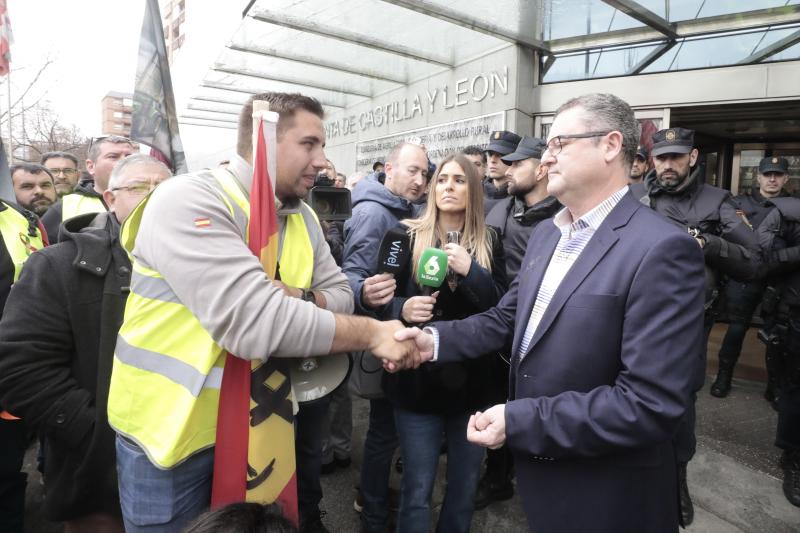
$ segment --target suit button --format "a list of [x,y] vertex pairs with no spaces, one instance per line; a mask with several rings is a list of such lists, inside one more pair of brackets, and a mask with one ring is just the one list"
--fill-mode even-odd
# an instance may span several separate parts
[[55,422],[58,424],[62,424],[65,422],[66,418],[65,414],[63,413],[58,413],[55,418]]

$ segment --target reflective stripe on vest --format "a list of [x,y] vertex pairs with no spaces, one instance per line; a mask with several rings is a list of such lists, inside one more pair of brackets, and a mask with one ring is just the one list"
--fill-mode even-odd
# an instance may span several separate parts
[[107,211],[106,207],[100,198],[75,193],[71,193],[62,197],[62,222],[77,216],[89,213],[98,213]]
[[[141,264],[134,259],[130,292],[116,346],[108,405],[109,422],[114,429],[139,444],[155,466],[166,469],[174,466],[199,451],[214,446],[220,387],[226,354],[178,297],[160,273]],[[313,274],[313,248],[306,223],[317,223],[310,209],[303,204],[301,213],[288,216],[280,262],[281,279],[290,286],[310,288]],[[197,175],[212,186],[246,241],[250,201],[241,186],[229,172],[219,169]],[[132,252],[137,233],[149,196],[130,215],[123,226],[120,239],[127,251]]]
[[10,207],[6,207],[0,214],[0,234],[14,266],[14,283],[18,280],[23,264],[34,251],[41,249],[45,246],[40,232],[37,228],[35,236],[31,236],[29,231],[31,223],[24,215]]

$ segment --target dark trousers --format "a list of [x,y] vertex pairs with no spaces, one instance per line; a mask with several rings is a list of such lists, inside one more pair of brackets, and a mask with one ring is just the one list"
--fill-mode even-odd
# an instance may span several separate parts
[[391,471],[391,462],[394,452],[398,445],[398,437],[395,425],[394,413],[392,404],[387,399],[375,399],[370,401],[369,425],[365,441],[361,474],[360,489],[363,502],[363,509],[361,515],[362,522],[366,531],[383,531],[387,529],[389,514],[388,488]]
[[296,419],[296,436],[295,440],[297,485],[298,495],[298,510],[302,522],[305,518],[319,516],[319,504],[323,496],[320,478],[320,472],[322,457],[323,426],[330,403],[330,396],[325,396],[316,400],[300,403]]
[[764,291],[764,282],[743,283],[730,280],[725,288],[728,317],[730,322],[719,351],[719,356],[720,367],[726,366],[733,369],[739,357],[745,336],[750,324],[754,312],[762,299]]
[[776,435],[776,446],[786,450],[800,450],[800,383],[784,383],[778,401],[778,421]]
[[715,320],[711,314],[707,312],[704,322],[704,334],[702,352],[702,362],[696,380],[695,391],[692,392],[689,404],[685,413],[680,422],[676,433],[673,439],[673,443],[675,450],[677,460],[679,464],[686,464],[691,460],[696,451],[696,437],[695,433],[696,415],[695,404],[697,396],[696,392],[704,386],[708,339]]
[[24,529],[24,506],[27,475],[21,471],[27,444],[27,434],[25,426],[22,420],[12,420],[0,419],[0,530],[4,533],[22,533]]

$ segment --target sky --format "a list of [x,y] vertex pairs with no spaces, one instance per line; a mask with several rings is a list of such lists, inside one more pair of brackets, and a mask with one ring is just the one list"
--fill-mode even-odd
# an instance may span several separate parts
[[[67,124],[75,124],[85,136],[94,136],[101,132],[100,100],[108,91],[133,92],[139,40],[144,9],[144,0],[8,0],[8,12],[15,41],[11,47],[11,80],[12,102],[29,85],[32,78],[49,57],[53,62],[45,71],[31,93],[31,100],[42,95]],[[4,78],[0,86],[0,108],[7,108],[7,84]]]

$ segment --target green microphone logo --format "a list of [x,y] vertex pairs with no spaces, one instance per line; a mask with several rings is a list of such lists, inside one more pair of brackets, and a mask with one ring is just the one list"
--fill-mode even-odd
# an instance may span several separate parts
[[447,254],[442,250],[435,248],[427,248],[420,257],[417,270],[417,283],[423,287],[436,288],[440,287],[445,279],[447,271]]

